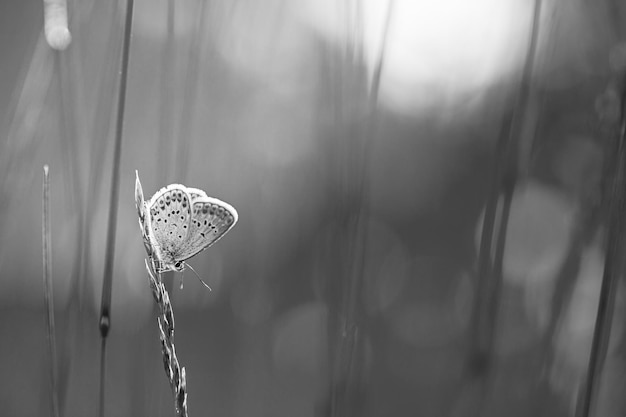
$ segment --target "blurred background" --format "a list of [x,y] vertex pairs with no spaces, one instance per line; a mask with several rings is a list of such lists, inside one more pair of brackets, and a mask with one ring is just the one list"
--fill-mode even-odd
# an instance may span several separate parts
[[[605,261],[608,221],[604,186],[612,177],[609,163],[619,131],[621,78],[626,62],[626,4],[617,0],[394,0],[267,0],[136,0],[121,160],[111,319],[107,357],[106,406],[107,416],[174,416],[171,392],[163,370],[155,309],[144,265],[145,254],[134,203],[134,172],[138,169],[146,199],[166,184],[183,183],[234,205],[240,222],[218,244],[188,261],[213,289],[210,293],[188,272],[181,291],[178,276],[166,276],[176,319],[175,343],[180,364],[186,367],[190,416],[571,416],[581,407]],[[0,5],[0,329],[0,414],[7,416],[50,416],[42,269],[42,166],[50,165],[52,256],[61,409],[66,417],[97,414],[100,340],[98,327],[108,221],[125,2],[69,1],[69,26],[73,40],[66,51],[52,51],[43,38],[43,7],[40,0],[4,0]],[[621,283],[615,295],[611,337],[590,416],[623,416],[626,412],[626,359],[623,339],[624,296]],[[483,224],[495,225],[494,249],[486,243]]]

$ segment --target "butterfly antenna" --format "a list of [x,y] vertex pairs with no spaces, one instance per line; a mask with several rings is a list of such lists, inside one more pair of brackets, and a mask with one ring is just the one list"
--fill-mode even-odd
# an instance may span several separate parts
[[195,270],[190,264],[186,263],[185,263],[187,267],[189,267],[196,276],[199,281],[210,291],[212,291],[211,287],[205,283]]

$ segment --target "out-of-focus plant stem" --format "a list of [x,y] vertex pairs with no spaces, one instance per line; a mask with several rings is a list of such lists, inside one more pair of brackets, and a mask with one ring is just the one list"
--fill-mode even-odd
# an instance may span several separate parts
[[483,381],[477,410],[472,410],[469,415],[481,415],[482,402],[486,391],[487,378],[491,367],[490,360],[494,357],[493,345],[502,281],[502,270],[509,214],[517,180],[518,171],[519,145],[524,129],[529,104],[530,90],[538,37],[541,8],[541,0],[535,0],[530,39],[519,89],[511,116],[506,116],[496,147],[494,158],[495,164],[490,193],[486,204],[478,258],[478,283],[470,329],[471,341],[468,364],[471,378],[478,378]]
[[[366,123],[358,129],[351,128],[348,140],[353,147],[354,161],[346,164],[354,170],[346,180],[347,193],[353,200],[344,201],[345,207],[340,208],[346,216],[344,250],[348,263],[340,269],[346,274],[342,278],[341,294],[336,299],[339,305],[330,308],[331,313],[337,314],[336,320],[330,320],[330,331],[335,337],[329,337],[329,353],[331,357],[331,379],[329,412],[330,416],[356,416],[361,412],[353,406],[363,401],[359,396],[361,380],[363,373],[365,329],[362,328],[362,307],[360,302],[363,284],[365,253],[367,247],[369,210],[368,203],[366,166],[369,158],[369,149],[376,133],[377,124],[378,96],[383,68],[388,33],[394,2],[389,1],[383,27],[381,47],[375,59],[371,84],[367,89],[368,113],[364,119]],[[362,17],[361,3],[357,1],[352,15],[356,28],[348,39],[348,50],[359,47],[361,40],[360,24]],[[349,60],[346,64],[352,69],[362,64],[359,59],[364,60],[361,52],[350,51],[357,57],[357,62]],[[352,27],[350,18],[347,27]],[[335,340],[339,345],[333,347]]]
[[[571,237],[566,256],[556,277],[550,308],[549,321],[542,335],[538,350],[542,353],[542,357],[535,368],[537,375],[541,374],[544,370],[552,368],[555,355],[552,345],[557,327],[562,321],[562,316],[571,302],[578,274],[581,266],[581,257],[586,246],[590,245],[596,233],[600,222],[601,210],[597,207],[584,207],[578,217],[576,223],[577,227]],[[549,378],[542,378],[535,386],[533,395],[534,403],[531,409],[533,415],[539,415],[552,393]]]
[[[105,53],[103,61],[106,64],[102,67],[96,94],[97,100],[94,112],[93,124],[90,130],[94,133],[93,139],[90,143],[91,148],[88,171],[89,182],[86,189],[85,218],[83,254],[84,262],[82,263],[81,276],[85,277],[89,269],[91,240],[89,236],[97,212],[94,208],[98,206],[102,194],[103,178],[100,174],[107,159],[102,157],[107,151],[111,129],[111,116],[115,108],[115,89],[111,87],[117,85],[117,66],[121,43],[116,42],[121,38],[119,31],[119,23],[117,19],[111,19],[110,33],[104,48]],[[78,303],[78,312],[82,311],[82,299],[89,292],[85,285],[91,285],[88,280],[79,279],[78,285],[72,288]],[[104,7],[93,12],[97,16],[114,14],[116,4],[106,2],[96,3],[96,7]]]
[[610,333],[619,278],[623,275],[625,246],[623,237],[624,231],[624,219],[626,204],[626,109],[624,103],[626,99],[626,76],[622,78],[621,115],[619,135],[614,142],[613,159],[608,161],[610,165],[609,174],[605,176],[604,181],[609,182],[608,194],[605,199],[608,204],[608,213],[606,253],[602,282],[588,368],[585,382],[580,396],[576,413],[577,417],[587,417],[592,415],[601,375],[607,355],[610,338]]
[[121,156],[127,83],[131,40],[134,0],[127,0],[126,16],[122,51],[121,68],[116,124],[115,139],[113,157],[113,165],[111,185],[111,193],[109,203],[109,212],[105,259],[105,263],[99,325],[101,337],[100,366],[99,416],[104,417],[105,390],[106,378],[106,342],[110,326],[110,316],[113,272],[117,218],[117,211],[119,196],[119,191]]

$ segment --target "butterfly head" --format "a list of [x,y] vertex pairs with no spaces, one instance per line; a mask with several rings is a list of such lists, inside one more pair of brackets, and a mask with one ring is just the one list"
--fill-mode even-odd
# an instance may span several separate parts
[[[157,271],[160,273],[171,271],[178,272],[183,272],[186,268],[188,266],[201,283],[208,289],[211,291],[211,287],[201,278],[192,266],[183,261],[174,261],[176,262],[165,264],[166,263],[161,263]],[[182,276],[181,278],[181,290],[182,288]]]
[[161,273],[172,271],[175,272],[181,272],[185,270],[185,265],[187,264],[183,261],[167,262],[160,261],[162,262],[159,262],[158,272]]

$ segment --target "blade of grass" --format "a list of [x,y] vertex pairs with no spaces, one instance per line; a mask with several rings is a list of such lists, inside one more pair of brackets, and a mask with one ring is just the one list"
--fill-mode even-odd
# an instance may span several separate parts
[[116,125],[111,186],[111,192],[109,204],[109,211],[103,283],[99,327],[101,336],[100,369],[99,412],[99,417],[104,417],[106,370],[106,340],[110,329],[111,321],[110,315],[114,259],[119,191],[121,156],[127,84],[134,4],[134,0],[127,0],[126,14],[123,43]]
[[57,359],[55,332],[53,291],[51,279],[51,240],[49,198],[49,170],[48,165],[44,165],[43,188],[43,204],[42,235],[43,257],[43,270],[44,298],[46,313],[47,343],[47,349],[49,358],[49,376],[51,403],[51,413],[53,417],[58,417],[59,413],[57,379]]

